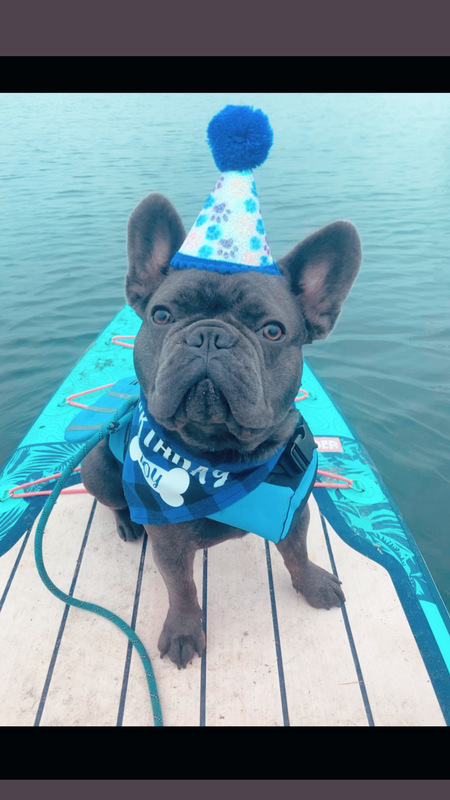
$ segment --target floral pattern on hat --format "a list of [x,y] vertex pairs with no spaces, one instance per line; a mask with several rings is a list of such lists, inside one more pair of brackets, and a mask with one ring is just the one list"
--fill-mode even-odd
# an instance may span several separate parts
[[199,215],[179,251],[180,255],[186,255],[214,261],[232,261],[238,264],[256,269],[274,264],[268,245],[265,228],[262,218],[254,179],[251,171],[241,172],[230,171],[221,175],[212,192],[206,200]]

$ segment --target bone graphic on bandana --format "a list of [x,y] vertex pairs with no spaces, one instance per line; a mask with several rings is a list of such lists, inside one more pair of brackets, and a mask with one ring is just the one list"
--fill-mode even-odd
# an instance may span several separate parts
[[190,476],[186,471],[180,468],[176,468],[169,470],[165,470],[147,459],[143,454],[140,446],[138,436],[135,436],[130,443],[129,451],[131,459],[138,462],[144,477],[150,487],[154,490],[159,493],[164,502],[173,507],[180,507],[184,502],[182,495],[188,489],[190,481]]

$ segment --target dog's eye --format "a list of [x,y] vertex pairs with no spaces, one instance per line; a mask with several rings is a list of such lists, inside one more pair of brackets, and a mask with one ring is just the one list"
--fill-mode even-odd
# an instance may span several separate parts
[[172,314],[165,308],[161,307],[153,310],[152,317],[153,321],[157,324],[164,325],[170,323],[173,319]]
[[275,322],[271,322],[263,327],[263,336],[271,341],[277,341],[283,338],[284,334],[284,330],[283,330],[282,326]]

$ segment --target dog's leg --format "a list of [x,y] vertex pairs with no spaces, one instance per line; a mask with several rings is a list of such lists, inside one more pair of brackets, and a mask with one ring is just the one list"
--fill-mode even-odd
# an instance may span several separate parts
[[198,601],[197,592],[193,576],[193,566],[195,553],[198,547],[191,523],[182,523],[159,526],[145,526],[151,542],[154,559],[165,582],[169,597],[169,610],[158,643],[162,658],[166,653],[179,669],[186,666],[192,659],[196,652],[201,655],[205,647],[205,637],[202,626],[202,612]]
[[100,502],[108,507],[113,511],[119,536],[125,541],[132,541],[141,537],[144,531],[143,526],[132,522],[122,487],[121,466],[114,457],[109,447],[108,441],[104,439],[83,459],[81,473],[82,481],[89,493],[94,495]]
[[311,562],[308,557],[306,541],[310,517],[309,509],[307,505],[299,515],[295,513],[288,536],[276,545],[292,578],[292,583],[296,591],[300,592],[313,607],[329,609],[333,606],[340,606],[345,600],[345,596],[339,586],[340,582],[337,577]]

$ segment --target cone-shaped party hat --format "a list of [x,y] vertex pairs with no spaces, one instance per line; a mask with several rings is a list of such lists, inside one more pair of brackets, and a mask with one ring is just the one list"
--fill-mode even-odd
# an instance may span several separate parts
[[207,131],[207,137],[217,167],[222,173],[185,240],[170,262],[177,269],[194,268],[225,273],[256,271],[274,275],[281,274],[271,255],[262,218],[252,170],[265,161],[273,141],[273,134],[268,118],[262,111],[246,106],[228,105],[210,121]]

